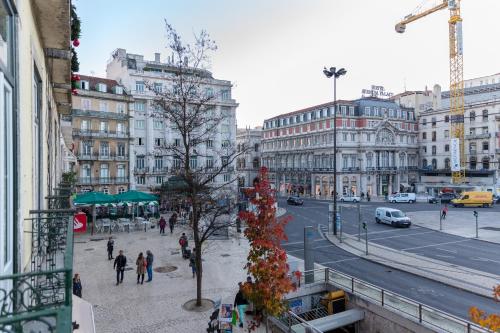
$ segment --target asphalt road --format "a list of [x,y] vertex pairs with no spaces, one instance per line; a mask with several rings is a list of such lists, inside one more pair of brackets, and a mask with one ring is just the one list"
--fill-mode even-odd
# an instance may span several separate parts
[[[323,238],[318,230],[314,244],[315,262],[338,270],[388,290],[462,318],[468,319],[468,310],[470,306],[477,306],[485,311],[497,313],[500,305],[492,299],[484,297],[428,279],[372,262],[356,256],[338,248]],[[280,200],[280,205],[287,208],[288,212],[293,218],[286,227],[288,239],[284,246],[288,254],[303,259],[303,231],[305,226],[314,226],[317,230],[321,227],[326,230],[328,204],[324,202],[305,199],[305,206],[286,206],[285,200]],[[393,229],[389,226],[378,225],[374,222],[373,211],[380,203],[367,203],[363,216],[371,217],[371,220],[365,219],[369,224],[369,231],[371,236],[389,234],[394,236],[412,233],[422,233],[430,230],[422,228]],[[348,215],[356,213],[356,224],[347,222],[344,231],[351,233],[357,233],[357,210],[345,207],[342,215],[349,221]],[[424,211],[425,204],[414,204],[415,209],[421,206]],[[410,235],[403,237],[388,238],[393,241],[398,238],[415,237]],[[429,237],[428,234],[423,234],[419,237]],[[415,246],[409,244],[410,248]]]

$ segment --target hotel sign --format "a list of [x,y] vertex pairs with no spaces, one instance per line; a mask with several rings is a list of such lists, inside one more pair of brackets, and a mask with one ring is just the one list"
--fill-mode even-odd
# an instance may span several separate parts
[[394,94],[385,90],[386,89],[382,86],[377,86],[373,85],[372,84],[371,89],[362,89],[362,93],[363,97],[372,97],[385,98],[389,98],[393,96]]
[[453,138],[450,143],[451,143],[450,151],[451,153],[451,171],[456,172],[460,171],[461,170],[460,151],[460,142],[458,138]]

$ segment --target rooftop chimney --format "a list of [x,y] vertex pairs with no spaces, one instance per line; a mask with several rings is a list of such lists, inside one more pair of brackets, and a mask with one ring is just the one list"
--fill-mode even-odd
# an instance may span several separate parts
[[155,53],[155,62],[160,62],[160,53]]

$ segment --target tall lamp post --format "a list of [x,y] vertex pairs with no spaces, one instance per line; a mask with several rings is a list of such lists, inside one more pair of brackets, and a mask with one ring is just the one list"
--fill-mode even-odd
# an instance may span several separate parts
[[341,76],[346,74],[346,70],[344,68],[336,69],[336,67],[330,67],[329,71],[325,66],[323,72],[328,79],[333,77],[334,83],[334,118],[333,116],[334,124],[333,126],[334,130],[333,146],[334,152],[334,181],[333,179],[334,184],[333,207],[333,215],[334,219],[333,226],[333,234],[337,236],[337,157],[337,129],[336,122],[337,118],[336,97],[336,79]]

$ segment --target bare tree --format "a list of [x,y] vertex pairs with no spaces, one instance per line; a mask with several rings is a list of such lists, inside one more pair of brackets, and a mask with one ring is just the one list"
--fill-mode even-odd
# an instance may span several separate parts
[[[180,184],[176,190],[182,194],[192,206],[192,211],[189,225],[193,232],[195,250],[195,265],[197,273],[197,282],[196,305],[201,307],[203,270],[202,263],[202,245],[209,237],[220,229],[228,226],[228,207],[219,203],[223,200],[227,204],[235,199],[235,185],[234,160],[242,153],[236,151],[234,143],[228,138],[219,143],[214,138],[221,130],[221,124],[225,123],[231,115],[216,107],[221,93],[211,90],[214,80],[207,68],[211,53],[217,49],[215,42],[211,40],[207,32],[203,31],[195,35],[193,45],[184,43],[178,33],[169,23],[165,21],[168,45],[173,53],[168,76],[169,85],[158,90],[152,82],[146,82],[147,88],[155,93],[154,106],[156,110],[154,116],[162,119],[179,137],[178,142],[165,142],[160,149],[165,150],[173,159],[172,169],[176,174]],[[204,162],[202,166],[198,165],[199,159]],[[224,214],[227,221],[221,221]]]

